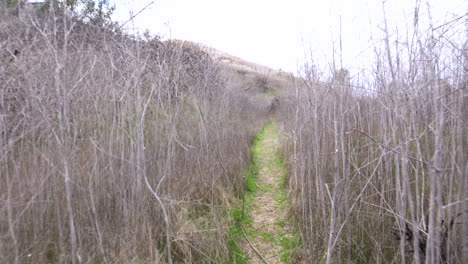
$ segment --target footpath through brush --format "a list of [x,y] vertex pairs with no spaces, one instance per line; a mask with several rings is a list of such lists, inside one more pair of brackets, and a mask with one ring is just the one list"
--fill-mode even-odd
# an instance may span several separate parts
[[289,205],[284,184],[285,175],[286,171],[282,157],[279,152],[279,142],[275,123],[269,122],[264,127],[257,137],[252,147],[253,160],[257,169],[257,174],[250,185],[254,184],[254,187],[250,186],[248,181],[247,187],[254,190],[247,194],[246,199],[248,213],[251,218],[248,225],[244,226],[244,233],[247,241],[246,250],[251,263],[288,263],[297,262],[297,257],[295,253],[300,246],[299,236],[294,232],[287,220],[287,213]]

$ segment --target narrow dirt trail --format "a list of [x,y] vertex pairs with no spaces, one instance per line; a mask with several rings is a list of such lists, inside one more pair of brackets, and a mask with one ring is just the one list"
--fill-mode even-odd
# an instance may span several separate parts
[[[290,226],[287,222],[287,209],[288,207],[284,185],[285,167],[279,151],[279,142],[275,124],[273,122],[266,124],[259,141],[253,148],[254,158],[254,162],[258,168],[256,180],[257,190],[252,196],[252,202],[249,208],[249,214],[252,218],[252,224],[246,228],[249,239],[248,255],[250,256],[250,263],[291,263],[291,252],[300,245],[296,237],[294,237]],[[259,252],[256,253],[252,246]]]

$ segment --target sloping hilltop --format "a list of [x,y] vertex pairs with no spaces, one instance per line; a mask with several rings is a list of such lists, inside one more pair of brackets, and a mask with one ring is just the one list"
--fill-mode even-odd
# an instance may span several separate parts
[[220,65],[223,70],[223,74],[230,77],[229,88],[236,89],[239,91],[246,91],[250,93],[250,95],[259,94],[263,96],[266,95],[270,98],[280,95],[280,91],[285,92],[291,90],[294,81],[298,81],[299,79],[290,73],[275,69],[262,65],[250,62],[222,51],[206,46],[206,45],[189,41],[179,40],[171,40],[170,42],[176,43],[182,46],[196,46],[205,52],[210,55],[210,57]]

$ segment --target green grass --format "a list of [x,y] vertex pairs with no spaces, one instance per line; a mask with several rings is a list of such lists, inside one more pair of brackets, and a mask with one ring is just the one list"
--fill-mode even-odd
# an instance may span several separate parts
[[288,263],[295,260],[291,260],[291,253],[296,249],[301,247],[301,242],[300,237],[297,231],[289,232],[285,232],[284,228],[288,225],[284,220],[277,220],[273,223],[281,229],[275,233],[263,232],[251,228],[253,220],[249,214],[250,208],[254,201],[256,192],[261,191],[270,191],[275,188],[279,190],[274,194],[273,199],[275,200],[279,210],[286,210],[290,206],[288,198],[286,194],[286,174],[284,160],[282,156],[278,151],[274,153],[274,159],[265,164],[260,164],[269,169],[278,166],[281,168],[280,180],[277,186],[257,182],[257,175],[260,168],[259,155],[263,155],[265,150],[262,142],[265,138],[265,132],[270,126],[274,126],[274,122],[267,122],[264,126],[252,141],[251,149],[252,158],[244,175],[245,179],[244,190],[243,195],[240,197],[242,201],[242,206],[231,209],[230,214],[232,221],[232,226],[229,230],[228,235],[231,239],[229,241],[229,249],[231,253],[232,263],[247,263],[248,259],[245,253],[239,246],[238,241],[242,240],[243,234],[242,227],[247,227],[244,229],[248,237],[257,237],[265,241],[281,247],[280,252],[281,260]]
[[274,224],[280,227],[285,227],[286,223],[284,221],[280,220],[275,220]]
[[[289,231],[289,236],[286,236],[286,232],[280,229],[275,236],[275,242],[281,246],[280,256],[283,262],[289,263],[294,260],[291,259],[291,252],[301,247],[302,245],[301,239],[298,230],[296,229]],[[274,197],[273,197],[276,202],[279,209],[282,210],[287,210],[291,205],[287,196],[286,192],[287,188],[286,181],[286,172],[284,158],[279,151],[275,153],[274,165],[280,167],[282,170],[280,176],[279,174],[280,180],[278,186],[279,192],[275,193]],[[280,227],[285,227],[286,225],[285,221],[277,220],[274,224]]]
[[280,89],[273,87],[268,86],[266,90],[265,95],[269,97],[276,97],[280,95]]
[[248,258],[246,254],[243,249],[239,246],[238,242],[241,237],[243,236],[242,231],[242,230],[238,224],[234,225],[232,225],[229,229],[227,233],[227,239],[228,243],[227,244],[230,254],[229,260],[233,262],[233,263],[237,263],[242,264],[247,263]]
[[263,232],[262,231],[261,236],[264,241],[270,242],[274,242],[275,240],[275,236],[272,234],[268,232]]
[[257,188],[255,181],[256,174],[258,170],[258,166],[254,163],[252,161],[249,165],[248,169],[244,177],[245,177],[245,189],[247,192],[252,193],[256,192]]
[[276,236],[280,237],[278,239],[282,248],[280,252],[282,261],[290,263],[290,252],[295,249],[301,247],[301,241],[299,236],[298,235],[294,235],[291,237],[287,237],[280,233]]
[[[252,222],[252,217],[248,214],[249,208],[253,202],[254,196],[258,189],[264,190],[270,186],[256,184],[256,177],[259,169],[258,162],[258,156],[260,155],[259,144],[264,138],[265,131],[263,127],[262,129],[252,141],[252,144],[250,149],[251,153],[251,159],[244,174],[245,181],[244,186],[244,191],[240,198],[242,201],[242,205],[231,209],[230,212],[230,227],[227,233],[228,243],[228,247],[230,254],[230,261],[233,263],[238,263],[242,264],[247,263],[248,258],[243,249],[239,246],[239,242],[242,238],[244,234],[242,228],[244,226],[251,226]],[[254,235],[251,229],[244,230],[249,236]]]
[[244,225],[249,225],[252,220],[245,212],[244,208],[240,207],[231,209],[230,214],[231,217],[230,226],[227,233],[228,247],[230,254],[230,259],[229,259],[232,263],[236,263],[243,264],[247,263],[248,258],[246,254],[243,249],[239,246],[239,242],[243,236],[243,232],[242,227]]

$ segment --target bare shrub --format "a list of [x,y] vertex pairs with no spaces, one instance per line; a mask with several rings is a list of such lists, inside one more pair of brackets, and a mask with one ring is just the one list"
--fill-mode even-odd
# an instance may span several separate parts
[[0,66],[1,157],[0,163],[0,263],[88,262],[123,263],[136,262],[221,262],[230,260],[226,237],[226,207],[243,185],[241,174],[249,157],[249,142],[267,114],[267,107],[261,108],[227,89],[227,80],[204,51],[194,46],[160,41],[155,37],[128,36],[110,28],[78,22],[64,10],[51,5],[43,14],[26,10],[22,16],[0,16],[1,54],[19,49],[22,55]]
[[346,70],[338,70],[329,74],[332,78],[327,80],[313,67],[306,67],[301,82],[281,101],[279,113],[285,133],[283,149],[288,165],[288,182],[293,198],[293,213],[299,224],[307,263],[384,263],[388,262],[415,263],[463,263],[467,261],[468,226],[467,179],[467,128],[466,43],[460,38],[461,32],[452,32],[450,26],[420,30],[417,26],[417,12],[413,38],[396,40],[387,33],[382,46],[375,46],[376,62],[371,74],[357,81],[350,78]]

